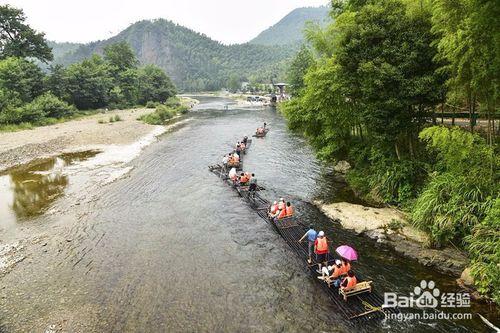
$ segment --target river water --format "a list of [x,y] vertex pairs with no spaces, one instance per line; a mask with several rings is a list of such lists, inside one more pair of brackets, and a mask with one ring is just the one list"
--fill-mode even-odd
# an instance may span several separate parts
[[[452,278],[437,274],[413,261],[394,254],[386,247],[342,229],[319,212],[310,202],[317,197],[357,202],[348,189],[335,181],[331,171],[321,166],[304,140],[288,131],[283,118],[270,108],[247,110],[235,108],[229,100],[203,96],[200,104],[189,116],[192,120],[162,136],[158,142],[147,147],[139,157],[130,163],[133,168],[126,177],[105,186],[97,186],[92,194],[100,199],[88,202],[57,218],[59,225],[66,223],[68,227],[54,230],[60,237],[39,246],[35,252],[0,280],[0,332],[38,332],[61,329],[78,332],[320,332],[488,332],[476,316],[474,320],[390,321],[373,322],[368,326],[353,326],[343,319],[301,262],[269,225],[265,223],[231,190],[207,170],[207,166],[218,162],[232,144],[264,122],[269,124],[271,131],[265,139],[255,139],[245,159],[245,169],[255,172],[260,184],[268,188],[264,195],[270,200],[283,196],[295,202],[300,218],[325,231],[335,244],[352,244],[361,255],[356,270],[374,281],[377,292],[392,291],[408,295],[422,279],[434,280],[442,291],[457,291]],[[51,225],[53,219],[46,214],[23,223]],[[465,311],[472,312],[485,309],[476,307]]]

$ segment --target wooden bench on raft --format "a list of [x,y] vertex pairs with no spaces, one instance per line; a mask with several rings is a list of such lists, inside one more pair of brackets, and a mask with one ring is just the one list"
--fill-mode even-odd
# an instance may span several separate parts
[[343,290],[341,287],[339,290],[339,294],[343,296],[345,302],[346,300],[347,302],[348,297],[355,295],[361,294],[367,292],[371,292],[372,290],[372,281],[365,281],[361,282],[358,282],[355,286],[355,287],[349,290]]

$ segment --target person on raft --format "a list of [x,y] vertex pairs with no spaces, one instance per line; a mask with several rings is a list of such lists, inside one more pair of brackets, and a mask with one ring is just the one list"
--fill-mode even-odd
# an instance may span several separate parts
[[[312,264],[312,256],[314,249],[314,243],[317,237],[317,233],[313,227],[314,226],[310,225],[308,230],[301,238],[298,242],[302,242],[307,236],[308,242],[308,261],[307,259],[308,264]],[[277,204],[275,201],[276,207],[277,209]]]
[[322,270],[322,274],[321,278],[326,281],[327,280],[334,281],[338,279],[341,276],[346,274],[341,260],[337,259],[336,258],[334,265],[326,267],[327,266],[323,266]]
[[248,173],[244,173],[242,172],[239,178],[239,185],[242,186],[248,185],[248,183],[250,180],[250,174]]
[[223,168],[223,172],[226,172],[228,167],[229,159],[229,155],[227,154],[225,155],[224,156],[222,160]]
[[257,178],[256,178],[254,173],[252,173],[249,182],[249,195],[252,195],[252,197],[255,197],[255,194],[257,190]]
[[241,147],[240,143],[238,142],[236,146],[236,147],[235,151],[237,155],[241,155],[242,150]]
[[245,143],[245,147],[246,146],[248,142],[248,138],[249,137],[245,136],[242,141],[243,143],[244,145]]
[[278,215],[277,219],[283,219],[288,217],[292,217],[294,213],[294,209],[290,202],[287,202],[285,208],[281,210],[279,214]]
[[236,183],[238,179],[236,168],[232,167],[229,172],[228,174],[229,178],[233,181],[233,184],[237,184]]
[[334,282],[334,286],[346,291],[353,289],[356,285],[357,283],[357,279],[353,271],[352,270],[348,271],[348,272],[346,277],[342,279],[338,279]]
[[325,267],[327,264],[329,254],[328,241],[323,231],[320,231],[314,243],[314,251],[316,255],[316,261],[318,264],[318,268],[317,273],[322,274],[322,263]]
[[268,217],[271,218],[278,212],[278,202],[276,201],[274,201],[272,205],[269,207],[268,212]]
[[239,165],[240,159],[239,154],[238,154],[235,152],[234,151],[231,155],[230,153],[229,166],[235,166]]

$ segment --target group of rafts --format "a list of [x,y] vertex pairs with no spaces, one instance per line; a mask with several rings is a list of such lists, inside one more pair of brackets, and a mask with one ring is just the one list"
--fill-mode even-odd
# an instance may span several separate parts
[[[253,141],[245,136],[242,140],[237,142],[233,150],[223,157],[222,164],[212,165],[208,169],[218,175],[230,184],[240,195],[246,199],[263,219],[272,224],[292,248],[301,256],[306,258],[308,267],[317,277],[334,301],[340,307],[340,311],[349,319],[360,318],[369,318],[379,317],[389,311],[397,311],[397,309],[388,309],[382,308],[383,299],[377,294],[372,292],[372,281],[363,280],[359,275],[355,274],[351,266],[357,259],[357,254],[354,249],[346,245],[341,246],[335,249],[340,258],[333,258],[329,250],[329,241],[323,231],[316,232],[311,225],[306,231],[303,224],[295,218],[294,209],[292,203],[281,198],[271,203],[256,193],[265,189],[258,185],[255,174],[243,171],[243,157]],[[257,129],[254,137],[265,137],[269,130],[264,122],[264,126]],[[339,300],[345,301],[340,304]]]

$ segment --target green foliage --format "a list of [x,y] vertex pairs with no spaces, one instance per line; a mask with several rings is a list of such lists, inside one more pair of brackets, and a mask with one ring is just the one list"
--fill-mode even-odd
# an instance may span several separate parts
[[423,130],[420,136],[435,155],[437,159],[435,171],[415,203],[412,214],[412,220],[414,224],[424,230],[428,231],[434,244],[439,246],[451,240],[462,241],[485,217],[491,203],[491,198],[497,196],[500,191],[499,158],[494,153],[493,149],[480,137],[456,128],[452,129],[436,126]]
[[43,33],[38,33],[30,27],[24,23],[26,18],[22,10],[6,5],[0,5],[0,59],[12,57],[29,58],[36,58],[43,62],[49,61],[53,59],[50,47],[46,43]]
[[164,103],[169,98],[176,95],[176,89],[170,79],[163,70],[156,66],[152,65],[148,65],[139,69],[138,77],[139,85],[139,95],[138,102],[143,105],[149,101]]
[[136,57],[133,51],[130,46],[127,42],[122,41],[117,43],[111,44],[104,48],[104,59],[113,67],[115,72],[123,72],[129,69],[137,67],[138,62]]
[[296,54],[291,63],[288,72],[288,82],[290,85],[291,93],[297,95],[305,87],[304,80],[305,75],[310,67],[315,63],[313,55],[310,49],[303,45],[297,54]]
[[500,197],[494,200],[483,221],[475,226],[472,231],[471,235],[467,236],[466,241],[468,244],[468,249],[471,256],[471,270],[472,274],[475,279],[475,283],[480,292],[491,295],[494,301],[500,305],[500,241]]
[[20,58],[10,57],[0,61],[0,89],[16,92],[21,101],[25,102],[29,102],[39,95],[43,92],[43,83],[44,75],[40,68],[30,61]]
[[79,109],[83,110],[88,109],[95,109],[107,106],[110,99],[110,93],[113,87],[113,80],[109,70],[109,66],[100,56],[94,55],[93,57],[76,64],[70,65],[66,70],[67,90],[69,97],[69,101]]
[[19,107],[9,107],[4,109],[0,114],[0,124],[15,124],[22,123],[45,124],[48,118],[60,118],[73,115],[75,111],[75,108],[62,101],[50,93],[46,93],[36,98],[31,102]]
[[149,101],[148,101],[145,106],[147,108],[155,108],[159,105],[158,104],[157,102]]
[[165,122],[180,114],[184,114],[188,112],[188,108],[180,103],[179,99],[174,97],[170,97],[164,104],[157,104],[155,112],[141,116],[139,119],[149,124],[154,125],[160,125],[165,124]]
[[498,18],[500,14],[500,7],[495,0],[436,0],[432,2],[433,8],[432,18],[433,22],[433,30],[439,37],[436,42],[438,49],[438,59],[445,61],[444,69],[450,73],[450,79],[447,86],[453,91],[460,90],[465,91],[475,96],[478,100],[486,105],[488,110],[493,111],[498,103],[498,90],[500,74],[500,28]]

